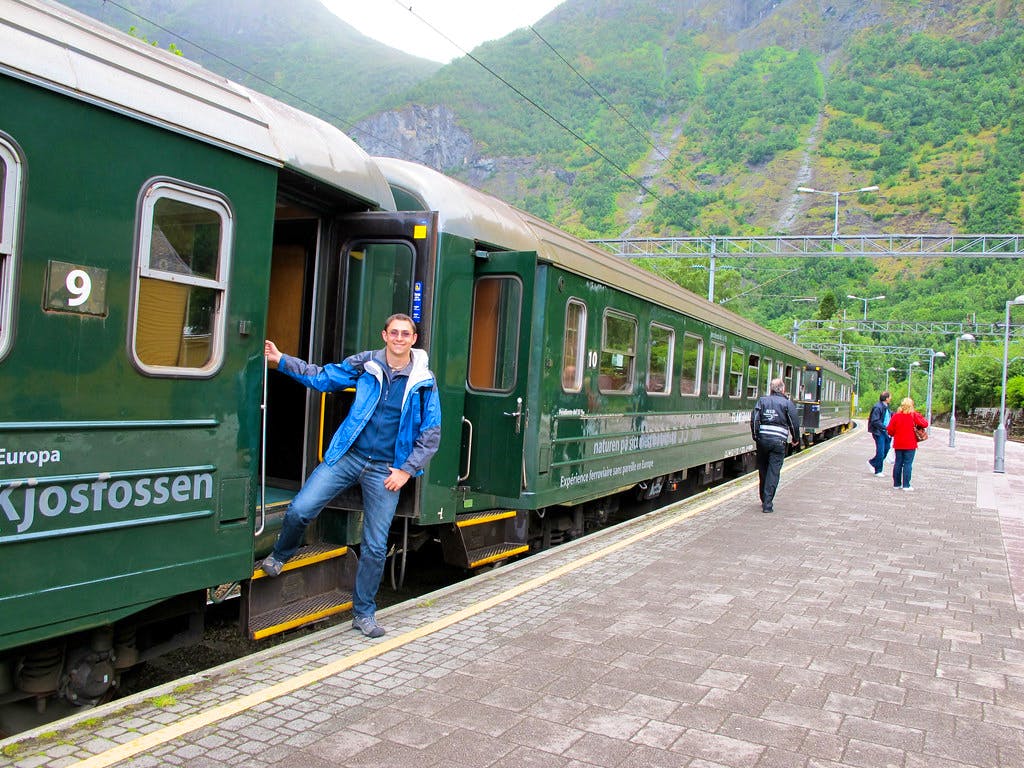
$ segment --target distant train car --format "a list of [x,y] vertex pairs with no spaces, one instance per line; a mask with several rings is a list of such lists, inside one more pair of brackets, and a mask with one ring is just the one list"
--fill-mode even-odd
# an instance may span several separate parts
[[[451,560],[470,568],[521,550],[524,545],[543,546],[579,535],[608,516],[619,491],[636,488],[646,499],[685,481],[697,486],[752,468],[751,409],[772,378],[784,378],[789,392],[804,391],[812,439],[848,425],[853,382],[842,370],[762,328],[514,208],[422,166],[398,160],[378,158],[400,208],[438,212],[430,258],[440,291],[431,352],[443,365],[442,394],[447,421],[443,453],[429,469],[458,474],[455,525],[446,528],[445,549]],[[497,519],[497,510],[507,510],[508,520]],[[461,444],[449,438],[459,429]],[[817,372],[811,388],[808,370]]]
[[332,126],[45,0],[9,0],[0,19],[0,552],[0,704],[59,696],[77,703],[97,702],[114,691],[125,668],[200,639],[207,602],[217,586],[241,584],[244,631],[259,639],[348,609],[363,507],[357,491],[332,500],[285,573],[271,580],[253,565],[269,550],[288,502],[317,463],[352,400],[350,392],[321,397],[279,374],[264,375],[263,338],[273,339],[283,351],[322,364],[379,344],[379,326],[393,312],[408,312],[419,324],[419,344],[430,352],[442,406],[442,446],[425,474],[404,488],[394,528],[396,563],[425,539],[439,538],[446,560],[471,570],[579,535],[605,521],[624,491],[650,499],[685,482],[697,487],[752,466],[749,409],[775,376],[817,398],[803,402],[816,439],[849,424],[850,378],[837,367],[730,313],[482,193],[415,164],[370,158]]

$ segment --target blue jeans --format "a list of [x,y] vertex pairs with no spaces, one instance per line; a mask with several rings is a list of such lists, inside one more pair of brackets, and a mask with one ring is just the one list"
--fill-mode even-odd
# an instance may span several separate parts
[[401,492],[385,490],[383,483],[390,473],[388,462],[365,460],[348,452],[333,465],[322,463],[316,468],[291,502],[285,514],[282,528],[274,547],[273,556],[282,563],[291,558],[299,547],[307,527],[320,513],[325,505],[339,493],[357,483],[361,486],[364,506],[362,540],[353,599],[353,613],[357,617],[374,615],[376,607],[375,596],[380,584],[386,559],[388,535]]
[[874,434],[873,437],[875,441],[875,456],[868,461],[878,475],[883,471],[884,461],[891,445],[891,438],[885,431]]
[[895,487],[910,488],[911,484],[912,467],[916,452],[916,450],[909,450],[897,449],[895,452],[895,461],[893,469],[893,483]]

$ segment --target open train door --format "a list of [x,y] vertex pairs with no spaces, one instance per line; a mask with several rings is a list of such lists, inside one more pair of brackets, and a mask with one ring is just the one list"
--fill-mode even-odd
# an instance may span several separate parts
[[523,462],[524,440],[530,416],[528,409],[528,362],[531,349],[531,323],[537,256],[534,252],[478,252],[474,273],[470,321],[469,348],[466,383],[464,446],[467,465],[464,483],[475,491],[518,499],[523,488]]
[[[411,315],[420,328],[418,346],[430,346],[431,263],[427,252],[435,226],[433,213],[369,212],[325,218],[296,205],[280,205],[275,231],[267,332],[283,352],[318,362],[337,362],[358,351],[383,347],[380,332],[387,316],[399,312]],[[356,564],[352,545],[360,540],[362,499],[359,489],[350,489],[331,500],[305,537],[304,544],[277,578],[269,579],[258,566],[243,587],[242,623],[251,638],[260,639],[350,609]],[[325,395],[311,391],[283,375],[271,374],[268,379],[264,472],[255,549],[258,558],[271,549],[288,503],[323,456],[330,438],[347,413],[353,398],[352,390]],[[420,514],[420,479],[404,489],[397,514],[410,519]]]

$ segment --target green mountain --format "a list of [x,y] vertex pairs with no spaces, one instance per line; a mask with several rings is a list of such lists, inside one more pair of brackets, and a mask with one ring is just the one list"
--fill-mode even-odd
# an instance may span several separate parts
[[128,31],[165,49],[173,44],[186,56],[211,70],[349,130],[353,120],[379,108],[385,95],[405,90],[436,72],[442,65],[391,48],[361,34],[314,0],[199,0],[64,0],[64,4],[122,31]]

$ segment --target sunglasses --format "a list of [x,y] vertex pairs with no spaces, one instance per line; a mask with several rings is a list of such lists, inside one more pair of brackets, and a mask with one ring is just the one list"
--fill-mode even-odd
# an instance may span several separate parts
[[389,337],[394,339],[405,338],[409,338],[415,335],[413,331],[405,330],[392,329],[386,332]]

